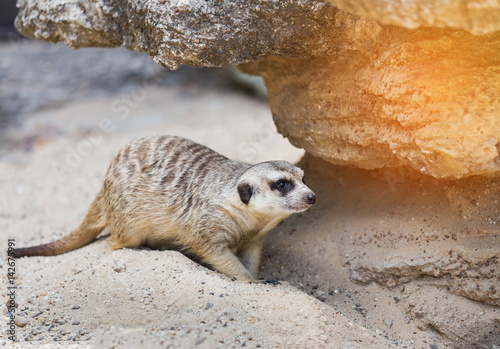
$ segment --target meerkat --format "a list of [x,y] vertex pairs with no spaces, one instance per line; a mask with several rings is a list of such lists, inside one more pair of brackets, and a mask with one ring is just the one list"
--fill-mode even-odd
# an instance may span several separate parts
[[228,276],[243,281],[258,281],[258,269],[265,235],[282,220],[294,213],[305,211],[316,202],[316,195],[303,183],[304,172],[299,168],[285,161],[269,161],[254,165],[231,160],[204,146],[184,138],[173,136],[154,136],[136,140],[123,147],[115,157],[107,171],[103,185],[80,226],[70,234],[50,243],[38,246],[16,249],[15,257],[59,255],[91,243],[105,228],[109,228],[113,249],[134,248],[142,245],[153,248],[171,248],[197,257],[199,261]]

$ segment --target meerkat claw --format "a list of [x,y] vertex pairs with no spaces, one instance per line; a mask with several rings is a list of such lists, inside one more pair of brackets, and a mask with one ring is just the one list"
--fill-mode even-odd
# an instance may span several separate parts
[[258,283],[265,284],[280,285],[282,284],[279,281],[275,280],[263,280]]

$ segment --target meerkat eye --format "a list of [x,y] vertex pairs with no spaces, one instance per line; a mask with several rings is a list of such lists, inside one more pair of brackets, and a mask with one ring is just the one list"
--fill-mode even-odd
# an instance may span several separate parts
[[305,175],[304,175],[302,179],[302,181],[305,185],[307,179]]
[[294,184],[290,181],[286,179],[281,179],[273,183],[270,183],[271,188],[280,192],[284,195],[289,192],[294,188]]

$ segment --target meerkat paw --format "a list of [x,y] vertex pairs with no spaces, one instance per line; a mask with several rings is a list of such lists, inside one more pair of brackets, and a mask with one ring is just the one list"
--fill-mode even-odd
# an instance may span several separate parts
[[[280,282],[276,280],[271,280],[258,279],[254,280],[249,280],[246,282],[250,283],[263,284],[282,285],[281,284]],[[239,280],[235,277],[232,277],[232,281],[237,281]],[[244,279],[243,281],[245,281]]]
[[277,285],[281,285],[281,283],[279,281],[275,280],[258,280],[255,282],[262,284],[268,284]]

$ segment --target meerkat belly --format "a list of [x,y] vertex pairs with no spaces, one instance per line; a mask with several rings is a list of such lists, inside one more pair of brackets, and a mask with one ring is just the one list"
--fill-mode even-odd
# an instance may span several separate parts
[[152,248],[169,243],[175,243],[179,238],[186,234],[189,229],[180,222],[179,208],[178,205],[173,205],[167,198],[163,198],[157,194],[153,195],[149,191],[139,187],[133,187],[129,185],[126,189],[119,186],[110,189],[110,198],[108,206],[108,217],[110,232],[113,239],[120,242],[116,245],[129,247],[141,245],[147,245]]

